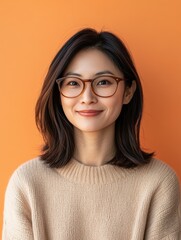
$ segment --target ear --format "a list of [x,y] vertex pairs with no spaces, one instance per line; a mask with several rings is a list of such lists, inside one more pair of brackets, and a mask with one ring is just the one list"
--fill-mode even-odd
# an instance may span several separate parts
[[132,84],[129,88],[128,85],[125,89],[124,95],[123,98],[123,104],[128,104],[131,100],[133,96],[136,89],[136,82],[134,81],[132,81]]

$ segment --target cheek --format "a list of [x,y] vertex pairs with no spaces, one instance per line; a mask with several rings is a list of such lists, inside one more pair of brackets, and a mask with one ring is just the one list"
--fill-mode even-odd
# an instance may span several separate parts
[[118,113],[120,114],[123,104],[123,99],[124,93],[122,89],[120,90],[122,91],[117,92],[117,93],[112,100],[111,102],[110,100],[109,107],[113,112]]
[[122,101],[118,102],[116,102],[113,107],[112,110],[112,115],[114,116],[115,120],[117,119],[121,112],[123,104],[122,105]]
[[106,104],[107,106],[107,116],[109,120],[109,121],[113,122],[116,121],[116,120],[119,116],[121,112],[123,104],[123,102],[122,97],[118,97],[120,98],[117,98],[113,101]]
[[73,111],[75,104],[74,100],[72,99],[67,98],[63,97],[60,98],[60,103],[62,106],[63,111],[65,115],[70,122],[72,122],[73,116]]
[[69,99],[64,99],[62,96],[60,99],[60,103],[65,114],[67,117],[67,114],[70,108],[70,102],[66,100],[68,100]]
[[125,90],[121,89],[121,94],[118,94],[118,95],[113,104],[114,104],[113,111],[114,111],[113,113],[115,117],[115,120],[118,118],[121,113],[123,105],[124,99],[124,91]]
[[70,108],[71,107],[72,99],[66,98],[63,96],[61,96],[60,99],[60,104],[61,104],[63,109]]

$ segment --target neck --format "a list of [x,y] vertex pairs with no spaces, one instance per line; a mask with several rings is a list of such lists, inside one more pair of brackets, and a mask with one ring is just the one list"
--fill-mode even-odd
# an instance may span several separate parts
[[115,136],[115,132],[112,127],[106,131],[92,132],[83,132],[78,129],[74,129],[75,142],[75,146],[74,159],[86,165],[97,166],[103,165],[105,164],[115,156],[115,142],[114,140]]

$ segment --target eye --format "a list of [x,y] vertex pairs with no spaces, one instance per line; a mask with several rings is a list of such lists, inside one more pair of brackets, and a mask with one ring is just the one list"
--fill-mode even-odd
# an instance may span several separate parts
[[102,76],[98,77],[95,81],[95,86],[100,87],[109,87],[114,84],[115,84],[115,82],[114,78],[113,78],[109,76]]
[[77,86],[79,84],[75,81],[71,81],[66,84],[72,86]]
[[81,81],[78,79],[70,77],[66,78],[63,82],[63,85],[61,86],[66,87],[79,87],[81,85]]
[[99,85],[108,85],[112,84],[109,80],[105,79],[101,80],[96,84]]

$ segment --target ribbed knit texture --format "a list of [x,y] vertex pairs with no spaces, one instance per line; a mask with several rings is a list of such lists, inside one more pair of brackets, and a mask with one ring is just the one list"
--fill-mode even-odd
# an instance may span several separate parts
[[51,169],[40,160],[36,158],[22,165],[15,171],[10,180],[6,191],[4,211],[3,240],[144,240],[162,240],[181,240],[180,189],[178,180],[173,170],[163,162],[153,159],[149,164],[132,169],[126,169],[111,165],[93,166],[86,166],[74,159],[62,168],[56,169]]

